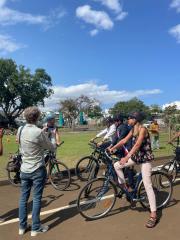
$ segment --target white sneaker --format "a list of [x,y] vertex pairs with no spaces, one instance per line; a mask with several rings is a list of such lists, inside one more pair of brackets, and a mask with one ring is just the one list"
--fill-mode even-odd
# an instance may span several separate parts
[[31,228],[31,225],[29,225],[24,229],[19,229],[19,235],[24,235],[25,234],[27,230]]
[[36,236],[40,233],[44,233],[48,231],[49,230],[49,226],[41,226],[38,230],[34,231],[31,231],[31,236],[33,236],[31,237]]

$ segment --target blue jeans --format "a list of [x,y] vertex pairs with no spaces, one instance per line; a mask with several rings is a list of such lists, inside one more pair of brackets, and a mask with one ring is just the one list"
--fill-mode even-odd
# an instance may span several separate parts
[[19,204],[19,217],[20,221],[19,228],[22,229],[26,229],[27,225],[27,203],[30,195],[31,189],[32,187],[33,189],[33,198],[32,219],[32,230],[35,231],[39,229],[40,227],[40,218],[41,202],[43,191],[45,185],[47,173],[45,167],[42,167],[31,173],[27,173],[21,172],[21,194]]

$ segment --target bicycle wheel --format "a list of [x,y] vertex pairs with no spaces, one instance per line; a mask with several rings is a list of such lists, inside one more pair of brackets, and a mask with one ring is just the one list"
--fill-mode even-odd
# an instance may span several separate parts
[[16,187],[20,187],[21,185],[20,172],[15,172],[7,171],[8,175],[8,179],[11,184]]
[[101,218],[105,216],[110,212],[114,205],[116,200],[117,191],[115,186],[111,181],[104,177],[100,177],[92,180],[86,184],[79,194],[77,201],[77,205],[79,213],[85,218],[89,220],[93,220]]
[[174,162],[175,161],[171,162],[164,164],[162,168],[161,167],[161,171],[163,171],[169,175],[173,183],[174,183],[177,176],[177,173],[178,171],[176,163]]
[[71,182],[71,178],[70,171],[67,166],[63,163],[59,161],[57,161],[53,163],[50,168],[49,175],[50,181],[53,187],[58,190],[64,190],[69,187],[69,186]]
[[[79,160],[75,167],[76,175],[81,181],[89,181],[87,180],[94,177],[90,176],[92,177],[89,176],[91,172],[91,176],[92,174],[92,170],[98,169],[99,165],[97,160],[94,157],[90,156],[86,156]],[[97,173],[94,173],[94,175],[97,175]]]
[[[152,173],[151,178],[152,184],[156,199],[156,203],[157,209],[160,209],[166,206],[169,202],[171,198],[173,189],[171,180],[168,175],[164,172],[160,171],[156,171]],[[140,200],[141,205],[145,208],[150,208],[149,203],[149,202],[146,191],[144,186],[143,181],[141,181],[138,188],[138,197]]]

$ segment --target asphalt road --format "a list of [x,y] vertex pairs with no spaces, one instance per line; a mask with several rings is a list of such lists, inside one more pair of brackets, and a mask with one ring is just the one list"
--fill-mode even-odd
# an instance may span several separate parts
[[[128,202],[124,199],[118,199],[111,213],[105,218],[94,221],[87,221],[79,215],[76,206],[76,201],[78,193],[83,185],[84,184],[78,181],[73,176],[73,181],[70,187],[67,191],[60,192],[55,190],[51,185],[47,185],[45,189],[42,201],[42,206],[41,215],[42,223],[50,226],[50,229],[47,233],[38,235],[35,239],[52,240],[67,240],[71,239],[76,240],[89,240],[93,239],[104,240],[148,240],[152,239],[156,240],[160,239],[165,240],[180,240],[180,181],[178,180],[175,185],[171,201],[168,207],[159,212],[160,221],[154,229],[146,229],[145,224],[148,218],[148,212],[146,211],[138,204],[136,210],[131,210]],[[7,221],[0,225],[0,240],[31,239],[29,231],[22,237],[18,237],[18,209],[19,189],[9,185],[0,186],[0,215],[3,215]],[[31,199],[28,205],[30,211],[32,202]],[[158,166],[161,162],[157,162],[153,163]],[[29,221],[31,224],[31,219]]]

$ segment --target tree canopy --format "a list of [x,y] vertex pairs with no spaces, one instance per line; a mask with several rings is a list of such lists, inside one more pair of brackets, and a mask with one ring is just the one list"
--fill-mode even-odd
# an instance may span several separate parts
[[142,111],[146,113],[148,116],[149,114],[149,107],[145,105],[143,101],[142,101],[137,98],[132,98],[132,99],[128,101],[124,101],[118,102],[110,109],[110,113],[113,115],[115,115],[119,113],[121,113],[125,116],[126,116],[130,113],[134,111]]
[[44,99],[49,97],[53,92],[51,88],[52,85],[51,78],[44,69],[36,69],[34,75],[30,70],[21,65],[19,66],[11,59],[0,59],[0,107],[2,110],[4,115],[7,119],[10,124],[14,124],[14,121],[24,110],[26,108],[33,105],[44,105]]

